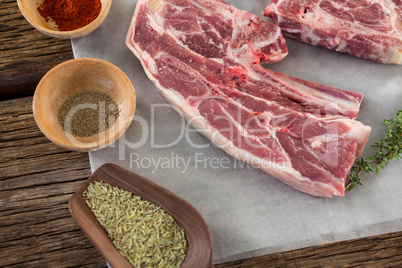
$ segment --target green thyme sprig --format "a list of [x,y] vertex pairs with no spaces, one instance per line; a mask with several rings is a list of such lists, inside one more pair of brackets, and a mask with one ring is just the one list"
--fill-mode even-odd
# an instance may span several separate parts
[[388,165],[390,160],[394,158],[400,161],[402,153],[402,110],[399,110],[396,115],[396,119],[385,119],[382,123],[386,128],[385,134],[385,138],[371,146],[378,149],[374,156],[365,158],[357,159],[349,174],[349,179],[345,185],[345,189],[352,190],[355,185],[362,185],[360,175],[363,171],[368,173],[370,172],[374,172],[378,173]]

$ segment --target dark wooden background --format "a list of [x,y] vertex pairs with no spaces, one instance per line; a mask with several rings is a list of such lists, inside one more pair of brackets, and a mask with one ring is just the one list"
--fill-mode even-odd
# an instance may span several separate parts
[[[68,207],[68,200],[72,195],[90,175],[90,168],[88,154],[68,151],[58,147],[45,138],[36,126],[32,113],[32,96],[38,82],[47,71],[59,63],[73,58],[70,41],[57,39],[45,36],[30,26],[20,13],[15,0],[0,0],[0,267],[106,267],[105,261],[85,237],[71,216]],[[216,265],[221,268],[226,267],[402,267],[402,232],[394,233],[290,251]]]

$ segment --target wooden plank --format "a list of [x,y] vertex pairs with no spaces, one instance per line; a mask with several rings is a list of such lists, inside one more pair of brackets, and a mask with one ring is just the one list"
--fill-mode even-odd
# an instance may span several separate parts
[[17,5],[17,1],[13,0],[0,0],[0,56],[0,100],[26,96],[32,96],[37,84],[46,72],[56,65],[62,62],[73,58],[71,44],[70,40],[65,40],[53,38],[45,35],[36,30],[28,23],[20,12]]
[[388,234],[372,237],[352,240],[348,241],[340,242],[290,251],[281,253],[272,254],[245,260],[231,262],[214,266],[217,268],[223,268],[230,267],[234,268],[243,267],[402,267],[402,232]]
[[[72,195],[90,175],[88,155],[84,153],[70,152],[56,146],[46,139],[37,128],[32,115],[32,98],[27,98],[0,102],[0,267],[106,267],[105,261],[86,238],[72,218],[68,209],[68,200]],[[37,83],[46,72],[54,66],[66,60],[73,58],[70,41],[57,39],[43,35],[32,27],[20,13],[15,0],[0,0],[0,99],[32,95]],[[402,232],[394,233],[290,251],[216,265],[217,268],[235,267],[402,267]]]
[[0,267],[10,266],[25,267],[66,267],[90,265],[94,267],[106,267],[105,262],[101,256],[85,237],[71,216],[68,207],[68,200],[72,195],[90,175],[88,153],[71,152],[56,146],[43,136],[34,121],[32,111],[32,98],[20,99],[0,102],[0,263]]

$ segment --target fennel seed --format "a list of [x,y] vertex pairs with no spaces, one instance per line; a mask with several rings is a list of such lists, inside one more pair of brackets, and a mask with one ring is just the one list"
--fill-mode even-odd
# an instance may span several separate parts
[[160,207],[155,205],[136,196],[129,192],[102,182],[95,182],[90,184],[84,194],[86,202],[96,217],[100,224],[106,231],[115,246],[124,257],[135,267],[161,267],[162,265],[166,267],[179,267],[185,258],[187,249],[187,244],[184,231],[171,216]]

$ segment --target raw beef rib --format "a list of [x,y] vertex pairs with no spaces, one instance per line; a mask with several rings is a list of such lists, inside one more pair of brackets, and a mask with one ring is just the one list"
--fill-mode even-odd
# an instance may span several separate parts
[[325,47],[336,51],[348,53],[355,56],[383,63],[402,64],[402,0],[272,0],[262,14],[271,18],[282,30],[285,36],[313,45]]
[[344,195],[345,179],[357,154],[361,153],[371,129],[352,119],[357,116],[362,95],[315,84],[264,69],[259,62],[275,62],[286,56],[287,48],[279,28],[275,25],[218,0],[158,0],[152,1],[140,0],[137,4],[133,19],[125,42],[141,62],[148,76],[171,104],[181,109],[191,124],[218,146],[234,157],[252,164],[299,190],[317,196]]

